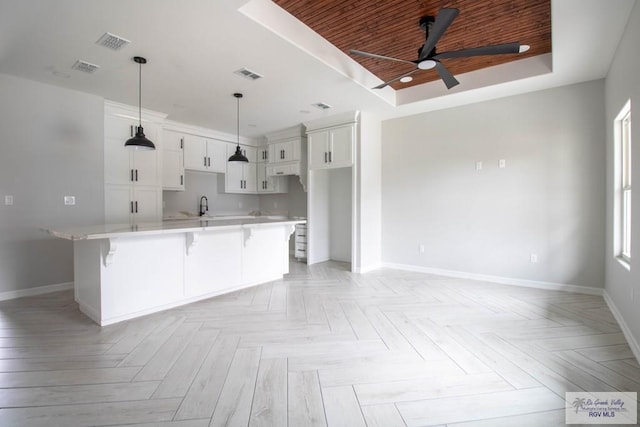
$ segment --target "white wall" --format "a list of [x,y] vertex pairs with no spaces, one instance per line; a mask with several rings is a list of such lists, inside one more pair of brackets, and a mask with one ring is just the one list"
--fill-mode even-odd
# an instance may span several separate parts
[[[382,226],[383,262],[518,279],[602,288],[604,280],[604,262],[603,258],[605,213],[604,81],[595,81],[382,122]],[[538,263],[530,263],[530,254],[538,254]],[[499,159],[506,159],[506,169],[498,168]],[[475,171],[476,161],[483,161],[483,170]],[[424,244],[425,252],[419,253],[419,244]]]
[[[606,278],[605,283],[606,291],[624,319],[636,342],[634,350],[638,351],[637,343],[640,339],[640,272],[637,267],[640,256],[640,209],[637,180],[640,169],[640,140],[639,136],[640,121],[636,120],[640,106],[640,55],[638,55],[638,43],[640,39],[640,5],[636,2],[605,82],[606,102],[606,123],[607,183],[606,210],[607,214],[606,229],[606,250],[604,255],[606,262]],[[632,204],[632,237],[631,246],[632,256],[631,271],[625,269],[614,257],[613,239],[614,159],[613,121],[623,106],[631,98],[632,132],[632,160],[633,180],[632,184],[635,188]]]
[[357,258],[358,271],[367,271],[379,267],[381,260],[382,245],[381,236],[381,199],[382,171],[381,164],[382,160],[381,135],[382,127],[381,120],[373,114],[363,111],[360,115],[360,122],[359,127],[360,135],[358,139],[356,160],[359,177],[357,184],[357,214],[359,225],[358,235],[359,243],[359,249],[357,253]]
[[[0,192],[0,293],[47,285],[73,282],[73,250],[70,242],[50,237],[39,228],[104,223],[103,152],[103,98],[0,74]],[[63,206],[64,195],[76,196],[76,206]],[[4,206],[4,195],[14,195],[14,206]]]

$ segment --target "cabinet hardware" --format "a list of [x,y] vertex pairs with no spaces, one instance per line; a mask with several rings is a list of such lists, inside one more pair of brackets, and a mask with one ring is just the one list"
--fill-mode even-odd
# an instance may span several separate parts
[[280,172],[276,172],[277,175],[281,175],[285,173],[281,171]]
[[132,138],[134,134],[133,131],[134,126],[132,125],[130,125],[130,135]]
[[130,213],[134,213],[133,202],[132,200],[130,203]]
[[180,141],[180,147],[181,149],[185,148],[183,146],[184,142],[184,138],[181,138]]
[[184,178],[182,174],[180,177],[180,185],[184,185]]
[[324,154],[324,162],[327,163],[328,155],[328,154],[326,151]]
[[204,158],[203,156],[204,162],[204,167],[208,166],[207,165],[207,160],[206,155]]
[[330,150],[328,154],[329,156],[329,163],[333,162],[332,161],[332,153]]
[[206,158],[208,159],[208,165],[206,166],[210,167],[210,162],[211,164],[210,159],[210,157]]
[[133,182],[134,180],[134,170],[132,169],[130,170],[131,176],[130,180]]
[[135,169],[135,180],[137,183],[138,179],[138,169]]
[[138,213],[138,201],[135,201],[135,213]]

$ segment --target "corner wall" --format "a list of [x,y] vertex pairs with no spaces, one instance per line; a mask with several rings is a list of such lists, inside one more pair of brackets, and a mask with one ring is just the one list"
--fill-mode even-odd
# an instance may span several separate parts
[[[640,57],[638,53],[638,42],[640,38],[640,4],[636,1],[605,82],[606,104],[606,169],[607,183],[606,210],[607,214],[606,227],[606,250],[604,255],[606,262],[606,278],[605,283],[606,295],[626,324],[628,341],[632,341],[628,335],[630,331],[634,342],[629,342],[637,357],[640,358],[640,304],[640,269],[638,268],[640,259],[640,208],[637,178],[640,174],[640,121],[636,120],[640,109]],[[613,122],[623,105],[631,98],[632,132],[632,163],[634,192],[632,202],[631,249],[632,253],[631,270],[629,271],[616,260],[613,246],[614,234],[613,215],[614,187],[614,155]]]
[[[382,124],[382,263],[555,284],[575,285],[602,288],[604,281],[604,261],[603,257],[605,217],[604,81],[600,80],[386,121]],[[499,168],[499,159],[506,160],[506,168]],[[531,263],[531,254],[537,255],[537,263]],[[476,162],[482,162],[482,170],[476,170]]]
[[[39,228],[50,226],[60,227],[104,223],[104,208],[103,101],[101,97],[0,74],[0,189],[0,294],[19,296],[23,291],[35,287],[73,282],[73,252],[71,242],[50,237]],[[65,206],[62,199],[67,195],[76,197],[76,206]],[[6,195],[12,195],[15,203],[10,206],[4,204]]]

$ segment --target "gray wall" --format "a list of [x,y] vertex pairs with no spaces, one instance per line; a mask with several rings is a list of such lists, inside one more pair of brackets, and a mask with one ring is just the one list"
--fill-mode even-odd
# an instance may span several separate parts
[[[384,262],[519,279],[597,287],[602,287],[604,282],[604,261],[603,257],[605,217],[604,81],[595,81],[382,122],[382,136],[382,257]],[[538,254],[538,263],[530,263],[530,254]],[[499,159],[506,159],[506,169],[498,168]],[[483,170],[475,170],[476,161],[483,161]],[[424,244],[425,253],[419,253],[419,244]]]
[[[640,154],[639,137],[640,121],[636,120],[640,106],[640,57],[638,53],[638,43],[640,39],[640,4],[636,2],[606,80],[605,89],[606,93],[607,177],[607,186],[606,209],[607,213],[606,232],[606,291],[622,315],[634,336],[637,343],[640,339],[640,272],[637,267],[640,254],[640,198],[637,184],[640,168]],[[632,204],[632,239],[631,243],[632,263],[630,272],[615,259],[613,244],[614,156],[613,121],[625,103],[631,98],[632,132],[632,162],[634,194]]]
[[[103,98],[0,74],[0,181],[0,293],[45,285],[73,282],[73,252],[71,242],[49,237],[39,227],[93,224],[104,223],[103,154]],[[64,195],[76,196],[76,206],[63,206]],[[14,195],[14,206],[5,206],[4,195]]]

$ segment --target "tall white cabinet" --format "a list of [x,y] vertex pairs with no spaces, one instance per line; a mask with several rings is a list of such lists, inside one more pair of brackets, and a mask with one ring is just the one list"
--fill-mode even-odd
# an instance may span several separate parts
[[349,262],[353,271],[357,262],[356,246],[356,222],[357,166],[354,162],[358,135],[358,113],[353,113],[306,123],[308,147],[308,172],[306,252],[308,265],[329,260]]
[[165,115],[144,111],[142,124],[146,136],[155,144],[157,150],[138,150],[125,148],[124,143],[136,133],[138,110],[133,107],[105,101],[104,134],[105,219],[106,223],[125,223],[132,224],[160,220],[162,216],[162,141],[161,124]]

